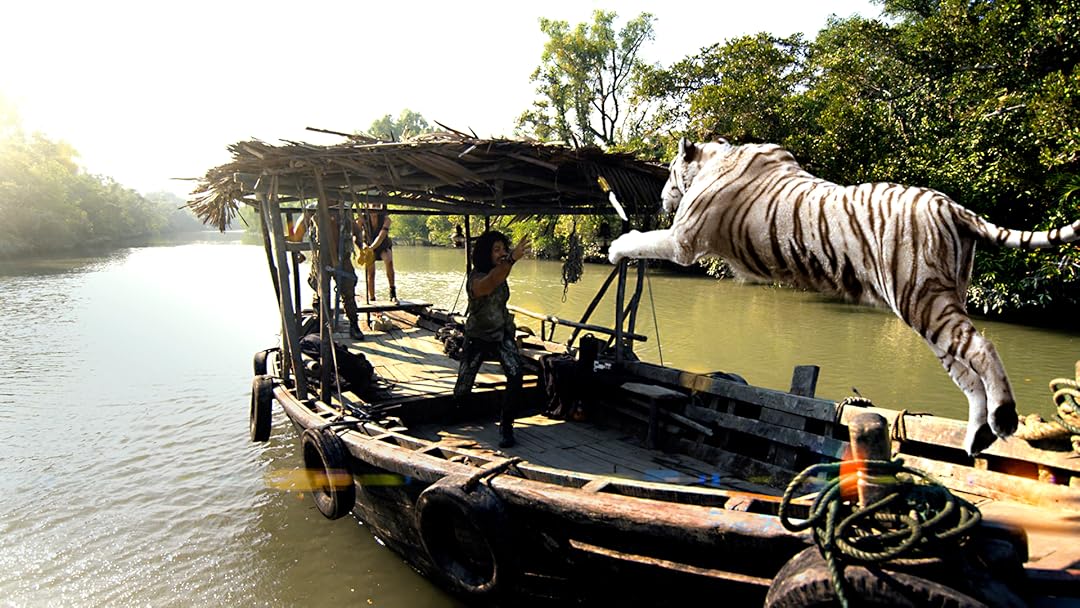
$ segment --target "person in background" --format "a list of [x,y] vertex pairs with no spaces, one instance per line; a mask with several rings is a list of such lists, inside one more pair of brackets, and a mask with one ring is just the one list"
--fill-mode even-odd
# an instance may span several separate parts
[[454,248],[464,248],[466,239],[465,235],[463,233],[462,224],[456,224],[455,227],[455,233],[452,238],[452,243]]
[[[341,256],[340,272],[332,275],[337,285],[349,324],[350,338],[363,339],[364,335],[359,326],[355,289],[357,278],[352,261],[352,242],[362,246],[360,226],[350,211],[342,209],[332,209],[330,216],[330,237],[331,265],[335,268],[340,267],[336,262],[340,254],[339,236],[343,233],[338,217],[342,214],[348,214],[349,219],[346,223],[344,236],[349,242],[344,256]],[[319,273],[322,268],[320,261],[318,233],[315,215],[313,209],[305,209],[303,219],[295,225],[287,236],[287,240],[297,242],[302,240],[306,232],[310,229],[315,245],[312,249],[310,257],[310,266],[307,282],[314,292],[312,306],[316,315],[322,318],[321,304],[319,296]]]
[[478,371],[485,358],[497,358],[506,378],[506,389],[501,410],[500,425],[501,440],[498,447],[510,447],[514,445],[513,429],[514,409],[522,383],[522,365],[515,339],[516,328],[513,317],[507,308],[510,292],[507,280],[514,264],[524,256],[529,240],[525,237],[512,249],[506,236],[496,231],[487,231],[476,240],[472,254],[472,268],[466,282],[468,301],[467,317],[464,330],[465,341],[454,391],[454,402],[460,406],[471,391]]
[[[390,217],[381,205],[376,205],[364,214],[364,221],[365,233],[368,245],[374,252],[374,259],[383,261],[389,286],[389,300],[397,304],[398,300],[396,289],[392,247],[393,243],[389,234],[391,223]],[[375,270],[374,263],[369,263],[366,268],[366,281],[367,293],[369,301],[376,301],[375,290]]]

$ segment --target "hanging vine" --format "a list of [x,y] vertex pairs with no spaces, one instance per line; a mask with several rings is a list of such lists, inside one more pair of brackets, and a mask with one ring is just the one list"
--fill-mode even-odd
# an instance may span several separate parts
[[583,266],[584,250],[576,231],[576,218],[570,236],[569,234],[567,255],[562,268],[562,274],[564,287],[562,299],[562,302],[566,302],[568,289],[569,285],[579,281],[583,273]]

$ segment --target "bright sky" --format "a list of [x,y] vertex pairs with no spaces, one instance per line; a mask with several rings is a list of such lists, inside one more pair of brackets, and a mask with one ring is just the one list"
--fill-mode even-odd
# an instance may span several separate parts
[[202,176],[210,167],[229,161],[226,145],[244,139],[289,139],[321,144],[337,143],[341,139],[304,131],[309,126],[347,132],[366,129],[377,118],[409,108],[434,121],[484,137],[511,136],[516,117],[536,98],[529,77],[539,62],[545,39],[538,26],[539,17],[566,20],[572,25],[590,20],[595,9],[614,10],[620,17],[615,27],[645,11],[654,14],[656,39],[642,48],[642,59],[668,66],[710,44],[763,30],[780,36],[802,31],[812,38],[831,15],[878,17],[881,8],[867,0],[796,0],[695,2],[628,0],[459,1],[279,0],[186,0],[179,2],[104,0],[38,0],[6,3],[0,33],[0,94],[16,105],[25,128],[74,145],[89,172],[108,176],[143,193],[166,190],[185,196],[193,185],[169,178]]

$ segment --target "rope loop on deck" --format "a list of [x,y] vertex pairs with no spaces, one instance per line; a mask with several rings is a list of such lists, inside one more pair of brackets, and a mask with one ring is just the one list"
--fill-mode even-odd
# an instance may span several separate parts
[[871,400],[858,396],[849,396],[836,404],[835,414],[835,418],[834,422],[842,422],[844,409],[850,406],[859,407],[875,407]]
[[[788,530],[794,532],[812,529],[815,543],[826,561],[838,600],[846,608],[848,601],[844,589],[843,565],[848,564],[874,564],[913,565],[941,559],[951,543],[960,542],[981,519],[981,513],[974,505],[958,497],[925,473],[905,466],[901,459],[890,461],[872,461],[860,460],[814,465],[799,473],[787,487],[779,509],[780,522]],[[825,487],[818,492],[804,521],[791,520],[791,502],[797,491],[810,480],[822,475],[828,479]],[[887,486],[880,499],[865,506],[858,506],[857,486],[860,477],[879,486]]]
[[1016,436],[1030,442],[1060,440],[1068,439],[1074,452],[1080,453],[1080,361],[1077,361],[1077,379],[1059,378],[1050,381],[1049,386],[1056,409],[1054,419],[1047,421],[1037,414],[1030,414],[1020,418]]

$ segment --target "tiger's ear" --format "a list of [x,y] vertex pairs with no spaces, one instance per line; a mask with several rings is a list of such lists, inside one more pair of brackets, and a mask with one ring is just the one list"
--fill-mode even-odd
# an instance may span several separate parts
[[684,137],[680,139],[679,146],[679,154],[687,161],[693,160],[696,153],[697,149],[694,143]]

